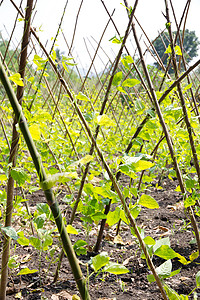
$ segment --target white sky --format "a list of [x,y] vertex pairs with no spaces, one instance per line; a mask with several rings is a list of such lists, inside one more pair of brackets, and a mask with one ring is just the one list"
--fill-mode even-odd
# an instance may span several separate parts
[[[90,41],[96,50],[97,45],[91,37],[91,35],[98,42],[108,21],[108,16],[100,0],[84,0],[80,13],[74,43],[73,55],[81,67],[87,68],[90,64],[90,59],[84,43],[84,37],[93,57],[94,50],[89,42]],[[51,38],[55,36],[66,0],[38,0],[35,11],[37,11],[33,22],[33,27],[39,28],[42,24],[42,31],[38,31],[38,35],[44,45],[48,39],[48,45],[51,46]],[[148,35],[150,39],[154,39],[157,35],[158,31],[164,29],[166,21],[161,11],[165,13],[164,0],[140,0],[136,10],[136,16],[139,21]],[[9,0],[4,0],[0,8],[0,30],[4,38],[8,39],[10,33],[11,33],[16,16],[16,11]],[[69,0],[68,3],[62,29],[69,44],[71,43],[77,12],[80,6],[81,0]],[[122,37],[123,36],[128,22],[127,15],[125,9],[121,4],[124,0],[103,0],[110,13],[115,9],[113,18]],[[200,0],[191,0],[190,9],[186,27],[190,30],[194,30],[200,40],[200,23],[199,19],[200,5]],[[110,58],[113,60],[114,55],[118,50],[118,46],[108,41],[117,33],[116,32],[111,22],[110,22],[102,41],[101,45]],[[172,0],[175,10],[178,23],[179,21],[187,0]],[[57,42],[59,48],[67,55],[68,50],[61,33]],[[19,43],[22,31],[22,22],[18,22],[15,34],[15,38]],[[98,70],[103,69],[103,64],[99,59],[95,59],[95,64]],[[129,52],[134,53],[134,42],[128,42]],[[107,63],[107,59],[103,52],[99,52],[104,62]],[[129,5],[133,6],[136,0],[128,0]],[[175,24],[172,18],[172,14],[170,11],[173,29],[176,30]],[[141,32],[138,28],[138,37],[141,37]],[[20,0],[15,0],[15,4],[19,5]],[[23,1],[23,8],[27,2]],[[141,41],[146,40],[143,35]],[[151,61],[150,56],[147,61]],[[6,34],[5,26],[8,32]],[[132,38],[132,34],[129,39]]]

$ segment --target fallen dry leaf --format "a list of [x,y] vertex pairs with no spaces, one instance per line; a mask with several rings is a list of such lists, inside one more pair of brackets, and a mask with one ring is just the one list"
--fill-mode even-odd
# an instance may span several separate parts
[[122,245],[123,245],[127,244],[123,241],[122,237],[118,234],[119,235],[115,236],[113,242],[114,240],[114,243]]

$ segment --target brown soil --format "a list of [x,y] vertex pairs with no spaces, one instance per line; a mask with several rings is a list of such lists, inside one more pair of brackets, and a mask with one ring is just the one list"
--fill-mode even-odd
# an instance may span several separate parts
[[[92,275],[89,282],[89,289],[92,300],[103,299],[130,300],[128,299],[157,300],[162,299],[160,292],[156,284],[148,282],[147,277],[150,272],[144,260],[140,258],[141,253],[138,246],[127,225],[122,223],[120,234],[124,243],[118,244],[113,242],[116,226],[110,227],[106,227],[102,244],[101,251],[106,251],[113,261],[121,263],[126,262],[126,266],[129,270],[129,273],[119,276],[108,274],[103,276],[101,272],[98,276]],[[19,255],[19,259],[23,259],[29,255],[29,261],[25,264],[31,269],[36,269],[41,271],[28,275],[16,276],[18,270],[13,270],[9,272],[8,292],[7,299],[16,299],[16,292],[21,292],[21,299],[71,299],[70,295],[79,294],[66,257],[63,260],[57,283],[53,283],[53,278],[57,264],[55,261],[59,254],[58,250],[54,253],[54,260],[49,268],[49,263],[46,259],[47,254],[45,251],[41,256],[41,267],[39,267],[40,258],[38,252],[32,246],[22,247],[17,242],[15,250],[12,250],[12,254]],[[157,239],[169,236],[172,248],[177,252],[184,256],[188,261],[191,253],[197,250],[196,244],[190,244],[190,241],[194,238],[189,220],[185,215],[183,206],[181,202],[182,198],[180,194],[174,191],[178,184],[177,181],[172,181],[165,179],[162,184],[163,189],[150,188],[149,194],[155,198],[159,204],[160,209],[156,210],[152,210],[143,208],[137,220],[137,224],[145,230],[145,234]],[[188,295],[195,286],[195,276],[199,269],[200,258],[187,265],[183,265],[176,259],[172,259],[173,270],[181,268],[180,274],[165,280],[165,282],[180,294]],[[29,205],[32,212],[34,211],[36,203],[41,202],[46,202],[42,192],[38,191],[30,195]],[[85,265],[90,259],[90,257],[96,255],[92,252],[88,252],[88,254],[77,257],[82,262],[81,267],[84,275],[87,276],[87,270]],[[97,228],[93,227],[89,235],[89,243],[91,247],[95,244],[97,232]],[[72,243],[78,239],[86,239],[85,235],[83,231],[78,236],[72,235]],[[154,255],[153,261],[156,266],[158,266],[165,261]],[[78,217],[74,222],[74,227],[79,228],[83,227]],[[198,299],[200,299],[200,289],[196,289]],[[59,244],[58,238],[54,235],[54,240]],[[2,252],[2,243],[0,243],[0,249]],[[64,206],[61,200],[59,200],[60,204]],[[92,270],[89,266],[89,271],[91,274]],[[194,299],[191,295],[188,299]],[[61,199],[64,194],[60,194]],[[65,216],[68,216],[69,210]]]

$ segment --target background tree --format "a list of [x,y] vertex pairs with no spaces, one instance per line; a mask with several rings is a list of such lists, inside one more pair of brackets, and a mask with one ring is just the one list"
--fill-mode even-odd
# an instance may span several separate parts
[[[200,43],[197,36],[196,37],[195,31],[189,31],[187,28],[184,33],[183,50],[184,48],[183,54],[185,58],[188,63],[195,57],[198,56],[198,47]],[[167,32],[163,32],[155,41],[153,44],[157,52],[161,58],[165,66],[167,65],[167,60],[168,56],[165,52],[170,42],[169,41],[169,35]],[[179,37],[178,37],[176,45],[180,45]],[[182,37],[183,32],[184,31],[180,30],[180,36]],[[175,38],[177,32],[175,30],[173,34]],[[156,67],[158,67],[158,63],[155,63]]]

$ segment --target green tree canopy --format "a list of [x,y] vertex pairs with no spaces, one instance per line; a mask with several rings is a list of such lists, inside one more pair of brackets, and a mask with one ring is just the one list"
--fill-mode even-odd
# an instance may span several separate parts
[[[197,36],[196,37],[195,31],[189,31],[187,28],[184,33],[183,50],[184,48],[183,54],[187,62],[189,62],[195,57],[198,55],[198,47],[200,43]],[[170,43],[169,33],[165,32],[164,32],[157,38],[153,44],[157,52],[163,61],[163,62],[165,66],[167,65],[167,61],[168,55],[165,53],[166,49]],[[178,36],[176,44],[180,46],[180,41]],[[181,31],[180,29],[180,35],[182,38],[183,33],[182,29]],[[177,32],[175,31],[174,30],[173,35],[175,37]],[[158,62],[154,64],[158,67]]]

